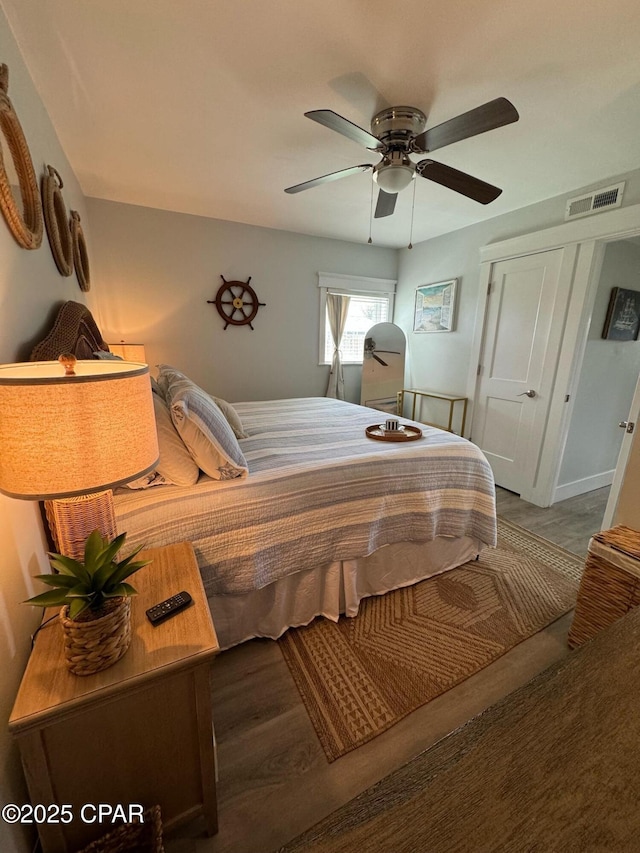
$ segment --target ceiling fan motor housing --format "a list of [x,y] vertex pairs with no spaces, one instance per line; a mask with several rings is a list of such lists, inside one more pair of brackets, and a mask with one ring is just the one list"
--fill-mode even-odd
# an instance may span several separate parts
[[412,149],[413,139],[424,130],[426,123],[426,115],[419,109],[408,106],[388,107],[377,113],[371,121],[371,131],[382,143],[383,160],[374,167],[374,179],[384,191],[391,194],[400,192],[410,184],[415,175],[415,166],[408,156]]
[[389,150],[403,150],[409,153],[411,140],[425,129],[427,119],[425,114],[417,108],[408,106],[400,106],[396,107],[390,107],[380,111],[371,119],[371,133],[382,141]]

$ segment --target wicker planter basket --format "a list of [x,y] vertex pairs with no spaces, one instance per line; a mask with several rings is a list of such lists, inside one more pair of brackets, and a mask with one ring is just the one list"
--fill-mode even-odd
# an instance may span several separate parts
[[91,675],[109,667],[118,661],[128,649],[131,639],[131,601],[129,597],[112,599],[104,616],[94,619],[69,620],[67,605],[61,609],[60,618],[64,634],[64,650],[66,665],[73,674],[81,676]]
[[79,853],[163,853],[164,849],[162,837],[162,825],[160,807],[155,806],[144,811],[144,822],[129,824],[118,827],[82,849]]

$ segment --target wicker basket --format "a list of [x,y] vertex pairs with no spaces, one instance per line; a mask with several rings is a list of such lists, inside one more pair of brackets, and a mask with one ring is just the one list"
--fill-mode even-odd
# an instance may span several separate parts
[[144,811],[144,822],[137,822],[120,826],[83,848],[77,853],[163,853],[161,810],[159,806],[154,806]]
[[575,614],[568,638],[569,647],[575,648],[624,615],[632,608],[640,604],[640,533],[621,525],[594,535],[590,541],[586,562],[578,593]]
[[109,603],[107,614],[96,619],[74,620],[68,618],[68,606],[61,608],[60,619],[64,634],[64,651],[66,664],[69,670],[76,675],[83,676],[92,675],[116,663],[127,652],[131,639],[131,601],[129,597],[111,599]]

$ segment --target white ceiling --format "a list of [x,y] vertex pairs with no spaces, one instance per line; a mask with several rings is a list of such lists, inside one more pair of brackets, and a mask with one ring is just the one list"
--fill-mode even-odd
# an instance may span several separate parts
[[[371,176],[366,172],[294,195],[284,194],[284,187],[359,163],[377,162],[378,156],[304,117],[305,110],[330,108],[368,130],[371,116],[384,105],[410,104],[427,112],[430,127],[501,95],[510,99],[520,113],[520,122],[436,151],[432,157],[505,189],[500,199],[485,207],[422,178],[417,179],[413,243],[640,167],[640,6],[637,0],[408,0],[399,3],[359,0],[0,0],[35,82],[85,195],[316,235],[366,242],[369,235]],[[405,247],[410,236],[412,188],[400,194],[394,216],[372,222],[374,244]]]

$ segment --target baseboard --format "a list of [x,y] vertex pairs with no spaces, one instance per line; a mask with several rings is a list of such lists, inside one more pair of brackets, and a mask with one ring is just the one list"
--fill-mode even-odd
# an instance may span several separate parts
[[554,492],[553,504],[560,501],[601,488],[612,485],[615,469],[612,470],[593,475],[561,485],[557,486]]

